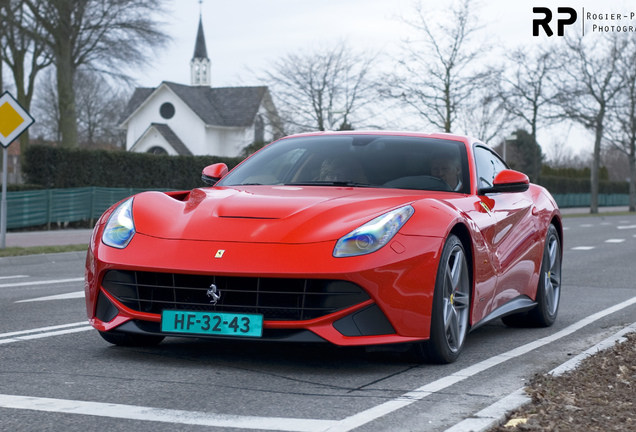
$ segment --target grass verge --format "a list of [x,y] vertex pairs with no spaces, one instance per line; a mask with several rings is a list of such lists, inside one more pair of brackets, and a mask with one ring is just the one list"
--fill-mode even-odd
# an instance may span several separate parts
[[88,246],[85,244],[80,244],[76,245],[50,246],[21,247],[8,247],[4,249],[0,249],[0,257],[6,257],[30,255],[56,253],[80,251],[86,251]]

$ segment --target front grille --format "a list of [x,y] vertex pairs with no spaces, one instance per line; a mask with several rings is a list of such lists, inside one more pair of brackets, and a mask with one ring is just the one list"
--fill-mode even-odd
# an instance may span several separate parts
[[[176,310],[244,313],[262,314],[266,320],[282,321],[289,320],[307,320],[320,317],[365,301],[370,298],[364,290],[351,282],[335,280],[280,278],[238,277],[111,270],[106,273],[102,282],[103,288],[125,306],[135,311],[159,314],[165,309]],[[213,283],[221,294],[216,305],[212,305],[208,291]]]

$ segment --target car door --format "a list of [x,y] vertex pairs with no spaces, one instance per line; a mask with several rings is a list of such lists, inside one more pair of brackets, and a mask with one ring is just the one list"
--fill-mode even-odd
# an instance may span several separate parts
[[[533,214],[534,207],[529,192],[507,192],[505,193],[496,193],[480,196],[483,205],[487,207],[495,218],[495,229],[490,231],[493,236],[489,241],[492,248],[493,265],[497,275],[496,287],[491,307],[491,311],[520,295],[529,293],[528,287],[538,271],[535,267],[541,248],[540,241],[536,241],[538,229],[536,218]],[[494,179],[501,170],[508,168],[504,161],[490,149],[482,145],[476,145],[474,150],[478,182],[478,189],[492,187]]]

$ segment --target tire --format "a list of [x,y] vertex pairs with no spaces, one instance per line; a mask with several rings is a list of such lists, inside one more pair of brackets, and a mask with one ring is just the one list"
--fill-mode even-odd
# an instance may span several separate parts
[[100,331],[99,334],[103,339],[112,344],[120,346],[137,347],[148,347],[155,346],[162,342],[165,337],[163,336],[148,335],[131,333],[118,333],[104,332]]
[[554,323],[557,317],[560,300],[561,286],[561,271],[562,261],[560,241],[556,227],[551,224],[547,231],[536,296],[537,305],[531,310],[526,313],[520,314],[513,314],[502,318],[503,323],[511,327],[549,327]]
[[471,287],[471,279],[465,252],[463,245],[457,236],[451,234],[444,245],[436,277],[434,292],[430,336],[429,340],[414,344],[413,349],[416,359],[420,361],[425,360],[432,363],[445,364],[455,362],[462,351],[469,326]]

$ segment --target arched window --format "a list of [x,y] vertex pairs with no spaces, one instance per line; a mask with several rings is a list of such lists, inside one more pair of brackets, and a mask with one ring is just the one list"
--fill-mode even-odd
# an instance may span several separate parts
[[163,148],[158,146],[154,146],[148,150],[148,153],[153,154],[168,154],[168,152]]

